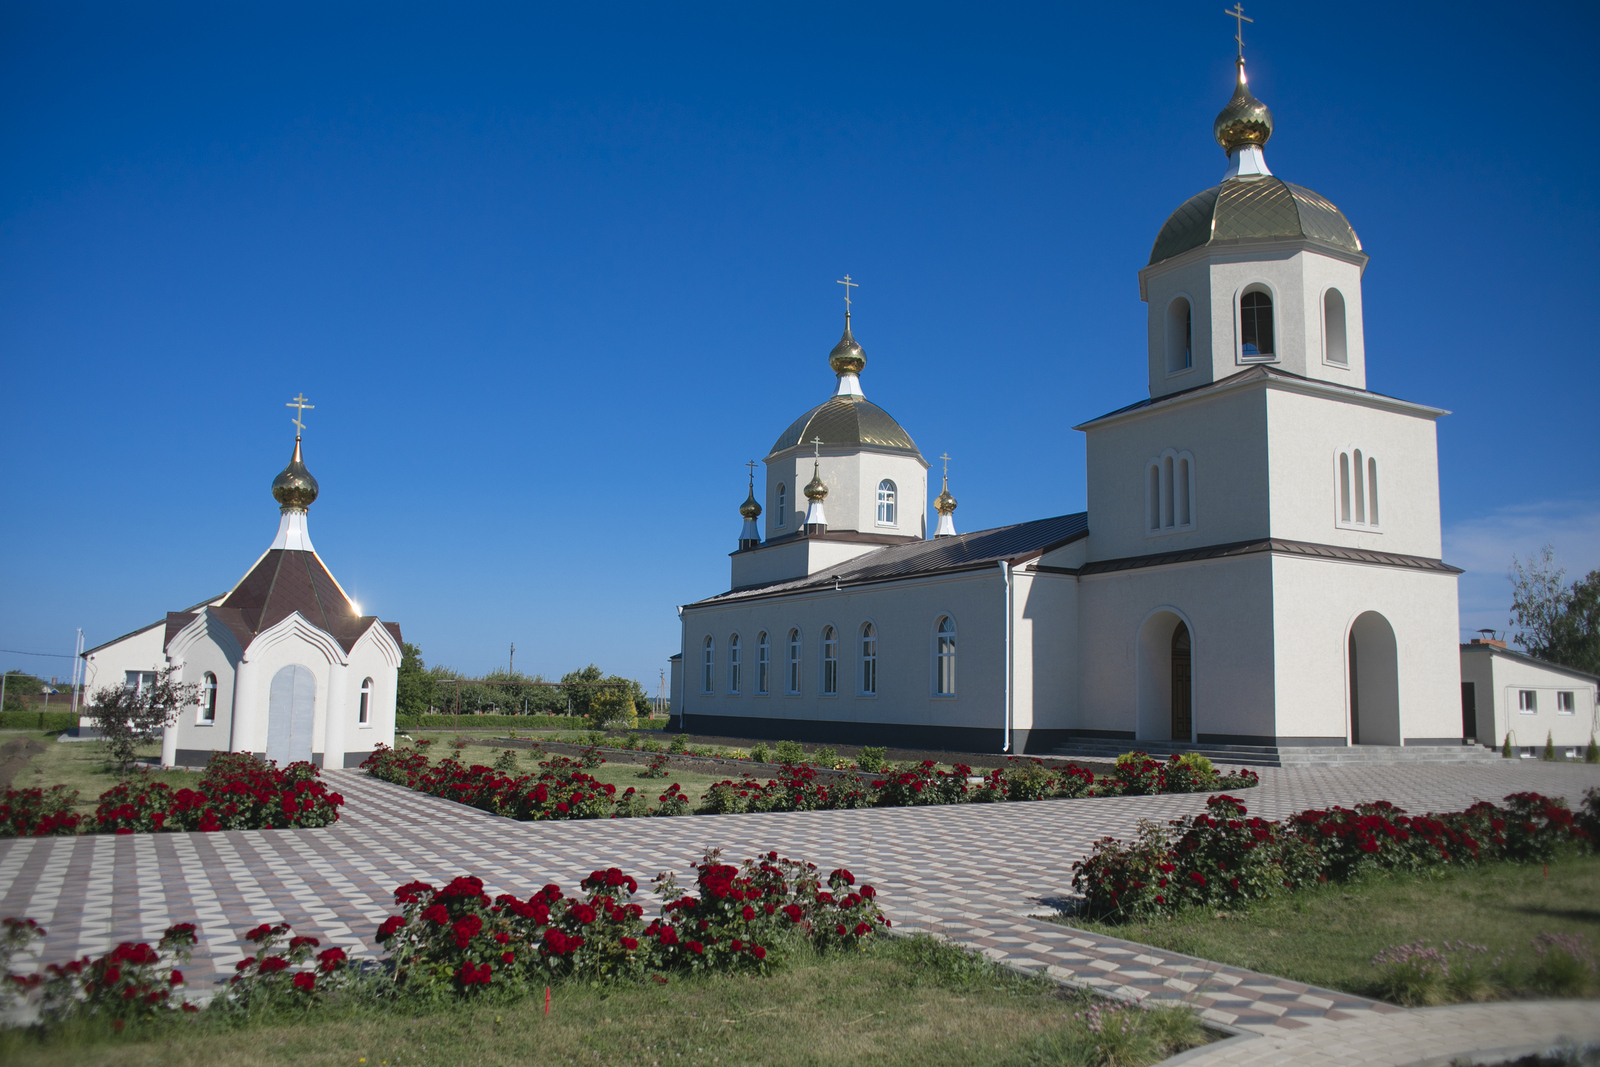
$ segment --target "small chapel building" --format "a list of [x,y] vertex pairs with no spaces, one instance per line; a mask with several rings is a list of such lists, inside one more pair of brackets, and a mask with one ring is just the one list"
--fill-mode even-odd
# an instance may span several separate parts
[[[307,528],[307,510],[320,493],[317,482],[304,465],[298,431],[289,465],[272,482],[272,492],[280,507],[280,526],[270,546],[231,589],[83,653],[89,694],[108,685],[153,685],[157,672],[177,666],[176,680],[200,685],[200,704],[185,708],[163,734],[161,766],[203,766],[213,752],[251,752],[283,765],[306,760],[327,768],[358,767],[379,744],[394,745],[397,672],[401,661],[400,625],[362,614],[315,551]],[[87,714],[80,719],[80,733],[94,729]]]
[[1094,741],[1151,748],[1259,747],[1279,750],[1421,746],[1463,746],[1456,568],[1442,562],[1436,424],[1446,411],[1368,390],[1361,279],[1368,257],[1348,220],[1326,197],[1272,175],[1264,156],[1272,114],[1249,90],[1241,57],[1234,94],[1213,125],[1228,162],[1221,182],[1183,202],[1160,229],[1138,283],[1147,312],[1148,397],[1077,425],[1087,438],[1087,510],[958,535],[946,474],[933,538],[926,536],[927,461],[902,424],[863,395],[865,357],[849,326],[830,356],[834,395],[793,422],[767,452],[763,497],[750,490],[728,590],[680,608],[682,648],[673,659],[673,708],[683,728],[699,733],[977,751],[1038,752]]

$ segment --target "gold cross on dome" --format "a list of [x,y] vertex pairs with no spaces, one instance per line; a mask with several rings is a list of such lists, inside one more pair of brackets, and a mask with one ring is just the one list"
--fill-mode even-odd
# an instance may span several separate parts
[[944,475],[947,480],[948,474],[948,465],[951,458],[948,454],[944,454],[939,457],[944,463]]
[[1243,14],[1242,6],[1237,0],[1232,10],[1225,9],[1226,16],[1235,18],[1237,27],[1235,40],[1238,44],[1239,57],[1242,61],[1242,27],[1245,22],[1253,23],[1253,19]]
[[846,287],[845,301],[848,315],[850,310],[851,304],[850,289],[853,287],[859,287],[859,283],[854,283],[851,279],[850,275],[846,274],[842,280],[837,280],[835,284],[840,284]]
[[299,394],[285,406],[297,408],[297,417],[291,421],[297,428],[297,437],[301,436],[304,428],[303,417],[303,410],[314,409],[314,405],[307,403],[303,394]]
[[820,446],[823,442],[820,437],[815,437],[811,440],[814,445],[814,457],[820,459]]
[[750,482],[753,488],[753,481],[754,471],[758,464],[753,460],[749,461],[745,465],[750,469]]

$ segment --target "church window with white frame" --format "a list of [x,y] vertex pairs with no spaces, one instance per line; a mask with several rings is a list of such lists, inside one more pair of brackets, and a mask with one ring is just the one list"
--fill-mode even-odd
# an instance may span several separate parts
[[1166,371],[1169,375],[1181,373],[1193,367],[1193,315],[1191,303],[1186,296],[1177,296],[1168,305],[1165,331]]
[[877,695],[877,637],[875,627],[870,621],[862,625],[860,636],[860,680],[859,691],[860,695]]
[[1196,525],[1196,475],[1194,458],[1191,453],[1170,448],[1147,462],[1145,473],[1146,536],[1153,536],[1192,530]]
[[790,695],[799,695],[801,679],[801,634],[797,628],[789,630],[788,639],[788,653],[786,687],[786,692]]
[[946,615],[939,618],[936,625],[935,660],[935,694],[939,696],[954,696],[956,691],[956,626],[952,617]]
[[1265,284],[1253,283],[1245,288],[1239,299],[1238,310],[1238,359],[1247,362],[1275,360],[1274,318],[1272,297]]
[[374,688],[374,680],[370,677],[366,677],[363,682],[360,690],[358,716],[358,725],[369,725],[370,721]]
[[786,519],[787,492],[785,484],[781,483],[777,486],[776,501],[776,526],[781,528],[785,525]]
[[1575,692],[1571,691],[1558,691],[1557,696],[1557,714],[1570,715],[1574,714],[1576,709]]
[[727,694],[736,695],[740,692],[741,676],[741,654],[740,639],[737,633],[730,634],[728,649],[728,683]]
[[836,630],[831,626],[825,626],[822,632],[821,690],[824,695],[838,695],[838,642]]
[[704,638],[703,647],[703,663],[702,692],[711,694],[714,690],[714,639],[708,635]]
[[770,641],[766,631],[761,631],[758,635],[757,643],[758,655],[758,670],[756,691],[758,695],[767,695],[770,691]]
[[1336,524],[1345,528],[1375,530],[1380,527],[1379,486],[1379,464],[1375,457],[1358,448],[1340,450],[1336,460]]
[[215,722],[216,714],[218,681],[217,676],[213,673],[208,671],[202,676],[200,709],[197,721],[201,724],[211,724]]
[[893,481],[887,479],[880,481],[877,491],[877,524],[881,526],[895,526],[897,522],[896,487]]
[[1537,714],[1537,692],[1533,690],[1519,690],[1518,701],[1518,711],[1525,714]]
[[1324,354],[1325,362],[1347,367],[1349,361],[1347,331],[1346,303],[1342,293],[1337,288],[1330,288],[1325,292],[1323,300]]

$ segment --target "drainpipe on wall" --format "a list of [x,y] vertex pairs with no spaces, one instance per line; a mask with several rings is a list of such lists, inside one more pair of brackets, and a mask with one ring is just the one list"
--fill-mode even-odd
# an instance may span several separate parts
[[1002,752],[1009,754],[1011,751],[1012,703],[1012,579],[1011,570],[1007,561],[1001,559],[999,566],[1005,588],[1004,599],[1005,620],[1004,625],[1004,720]]

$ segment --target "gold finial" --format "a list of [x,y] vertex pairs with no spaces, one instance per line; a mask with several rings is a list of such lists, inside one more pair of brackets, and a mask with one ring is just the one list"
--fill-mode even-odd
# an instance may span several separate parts
[[854,283],[851,279],[850,275],[846,274],[842,280],[836,280],[836,284],[840,284],[846,286],[845,300],[847,321],[850,315],[851,305],[850,289],[853,287],[859,287],[859,283]]
[[814,445],[814,473],[813,478],[804,488],[804,493],[808,500],[817,501],[825,498],[829,490],[820,477],[820,446],[823,442],[820,437],[815,437],[811,440]]
[[836,283],[846,286],[846,320],[843,335],[830,354],[829,360],[831,368],[841,377],[847,373],[859,375],[863,369],[866,361],[863,350],[853,337],[850,324],[851,308],[850,287],[859,287],[859,283],[854,283],[848,274]]
[[1238,45],[1238,59],[1241,64],[1243,60],[1242,49],[1243,45],[1242,36],[1242,27],[1245,22],[1253,23],[1253,19],[1243,14],[1242,6],[1237,0],[1232,10],[1225,9],[1225,15],[1236,19],[1236,34],[1235,38]]
[[[301,435],[297,432],[291,458],[288,464],[272,482],[272,493],[284,511],[298,510],[303,512],[317,498],[319,491],[318,483],[304,465],[302,454]],[[303,410],[313,406],[304,403],[304,396],[298,396],[296,401],[286,406],[301,406]],[[303,429],[299,411],[297,411],[296,426]]]
[[297,415],[291,422],[297,427],[296,438],[301,436],[304,428],[303,417],[303,410],[314,409],[314,405],[308,403],[302,392],[285,406],[297,408]]
[[943,487],[941,492],[935,501],[935,508],[941,516],[951,514],[957,507],[957,500],[948,492],[948,466],[950,458],[947,453],[940,457],[944,462]]
[[746,500],[740,507],[740,513],[744,518],[753,520],[761,514],[762,508],[755,498],[753,491],[753,478],[756,462],[752,460],[745,465],[750,469],[749,492]]

